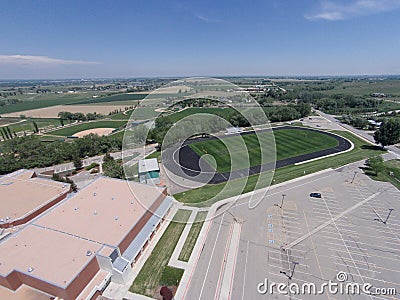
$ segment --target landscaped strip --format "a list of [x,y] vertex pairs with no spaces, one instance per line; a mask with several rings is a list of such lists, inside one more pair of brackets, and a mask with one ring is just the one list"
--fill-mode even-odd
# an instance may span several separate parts
[[[331,131],[352,141],[354,145],[354,149],[348,152],[306,163],[299,165],[293,165],[277,169],[273,178],[272,184],[276,184],[319,171],[330,168],[337,168],[344,165],[364,159],[385,153],[377,146],[372,146],[349,132],[339,131]],[[222,183],[203,186],[203,187],[176,194],[174,196],[177,200],[196,207],[207,207],[218,201],[223,200],[217,196],[227,183]],[[238,183],[234,185],[240,187],[245,180],[246,184],[244,189],[238,188],[236,191],[234,188],[223,194],[224,199],[228,196],[234,196],[253,191],[256,185],[259,175],[248,176],[250,177],[233,180]],[[263,182],[257,186],[258,188],[267,187],[268,183],[267,181],[264,186]]]
[[372,171],[373,170],[367,169],[365,173],[373,180],[389,182],[395,186],[396,188],[400,190],[400,160],[392,160],[384,162],[383,162],[377,174]]
[[173,219],[158,242],[151,254],[145,263],[129,290],[132,292],[152,297],[156,297],[157,288],[162,285],[178,285],[183,273],[183,270],[167,266],[174,249],[191,214],[190,210],[179,209]]
[[194,222],[191,227],[179,256],[178,259],[182,261],[188,262],[189,260],[195,245],[199,235],[205,219],[207,215],[208,211],[201,211],[196,214],[196,216]]

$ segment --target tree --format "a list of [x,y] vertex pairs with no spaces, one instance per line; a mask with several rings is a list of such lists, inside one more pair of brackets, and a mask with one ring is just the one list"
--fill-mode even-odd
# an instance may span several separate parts
[[124,178],[124,174],[122,165],[116,161],[115,162],[114,158],[107,153],[104,157],[103,160],[103,167],[102,165],[104,175],[113,178],[117,178],[122,179]]
[[380,143],[384,149],[385,146],[396,144],[399,141],[400,137],[400,121],[396,119],[390,118],[392,119],[385,119],[382,123],[379,129],[376,130],[374,134],[374,138],[376,143]]
[[82,168],[83,167],[83,163],[79,156],[77,155],[75,155],[73,159],[73,164],[76,170],[77,168],[78,170]]
[[376,176],[382,170],[383,166],[383,158],[380,156],[375,156],[377,157],[373,157],[367,160],[367,164],[370,168],[375,174]]
[[33,129],[34,133],[38,133],[39,131],[37,123],[34,121],[32,121],[33,127]]

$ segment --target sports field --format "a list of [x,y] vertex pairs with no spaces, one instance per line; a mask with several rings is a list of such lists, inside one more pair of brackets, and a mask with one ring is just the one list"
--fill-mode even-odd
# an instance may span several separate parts
[[[189,147],[193,150],[200,156],[207,154],[204,159],[211,165],[213,165],[212,156],[217,164],[216,170],[221,173],[231,171],[231,160],[236,159],[235,164],[235,169],[245,168],[249,167],[247,158],[247,154],[250,161],[250,167],[259,165],[261,164],[260,145],[257,135],[253,134],[229,137],[223,140],[228,145],[228,149],[222,141],[217,139],[198,142],[190,144]],[[316,131],[307,131],[292,129],[274,130],[274,134],[276,145],[276,159],[279,160],[332,148],[338,146],[338,141],[334,138]],[[260,140],[264,139],[270,139],[271,132],[262,132],[258,133]],[[268,148],[262,148],[267,152],[273,150],[273,146],[270,145]],[[246,147],[241,146],[243,138]],[[272,155],[268,154],[267,156],[273,159]]]
[[69,127],[57,130],[50,133],[48,133],[52,135],[63,136],[71,136],[79,132],[86,130],[98,128],[117,128],[121,127],[126,124],[126,121],[113,121],[110,120],[106,121],[100,121],[84,123]]

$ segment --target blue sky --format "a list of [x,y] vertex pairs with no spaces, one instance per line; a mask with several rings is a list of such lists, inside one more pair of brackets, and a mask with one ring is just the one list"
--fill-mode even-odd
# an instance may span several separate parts
[[342,75],[365,74],[400,74],[400,0],[354,0],[340,1],[318,0],[251,0],[247,1],[225,0],[178,1],[174,0],[115,1],[27,1],[12,0],[1,2],[0,17],[0,79],[21,78],[76,78],[99,77],[174,76],[261,75]]

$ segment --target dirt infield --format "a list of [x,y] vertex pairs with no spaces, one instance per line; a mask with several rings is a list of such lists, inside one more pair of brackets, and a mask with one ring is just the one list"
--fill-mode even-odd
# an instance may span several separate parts
[[79,138],[83,137],[92,133],[101,136],[110,134],[114,129],[115,128],[96,128],[94,129],[90,129],[78,132],[73,135],[74,137],[78,137]]
[[[204,160],[194,151],[187,145],[201,141],[216,139],[216,137],[206,138],[200,138],[193,140],[189,140],[185,142],[184,146],[179,149],[170,148],[164,151],[163,158],[164,167],[174,174],[187,179],[194,180],[197,182],[215,184],[227,181],[233,179],[241,178],[271,170],[275,168],[279,168],[291,165],[305,161],[345,151],[351,148],[351,144],[347,139],[329,132],[322,131],[306,128],[287,126],[273,128],[274,131],[287,129],[306,130],[318,131],[318,132],[335,138],[339,143],[336,147],[280,160],[273,162],[244,169],[221,173],[217,171]],[[240,135],[253,134],[254,131],[241,133]],[[220,139],[232,137],[234,135],[219,137]]]

